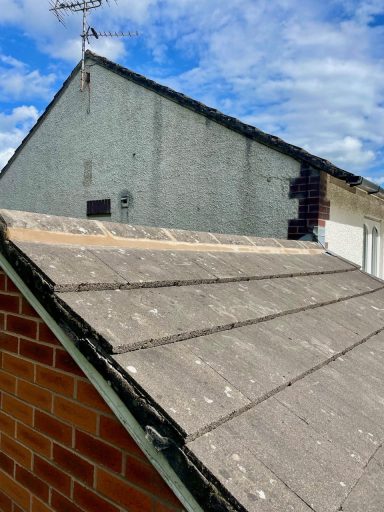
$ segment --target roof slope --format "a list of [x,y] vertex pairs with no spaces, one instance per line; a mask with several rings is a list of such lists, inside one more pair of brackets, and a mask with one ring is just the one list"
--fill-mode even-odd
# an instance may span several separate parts
[[327,254],[315,243],[273,240],[138,227],[6,211],[2,210],[1,251],[52,315],[64,327],[97,369],[107,378],[206,511],[229,511],[362,512],[382,511],[384,468],[384,283],[359,271],[356,266]]
[[[338,167],[326,159],[316,156],[297,146],[290,144],[278,137],[267,133],[255,127],[242,122],[202,103],[158,83],[113,62],[92,52],[87,49],[86,58],[111,71],[131,81],[208,118],[234,131],[292,157],[299,161],[307,163],[335,177],[354,185],[360,185],[368,192],[384,195],[384,189],[366,179]],[[71,80],[76,76],[80,69],[79,63],[50,103],[1,172],[0,177],[8,170],[20,151],[45,118],[66,89]]]

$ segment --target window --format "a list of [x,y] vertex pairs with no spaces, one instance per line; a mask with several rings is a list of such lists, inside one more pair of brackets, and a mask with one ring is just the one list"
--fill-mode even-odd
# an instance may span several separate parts
[[381,227],[380,222],[366,218],[363,227],[362,270],[376,276],[381,276],[381,272],[380,251],[381,251],[380,244],[380,237]]
[[373,227],[372,232],[372,245],[371,266],[371,273],[376,276],[378,275],[378,257],[379,239],[379,235],[378,231],[376,227]]
[[368,229],[366,225],[364,223],[363,230],[363,250],[362,269],[367,272],[368,272]]

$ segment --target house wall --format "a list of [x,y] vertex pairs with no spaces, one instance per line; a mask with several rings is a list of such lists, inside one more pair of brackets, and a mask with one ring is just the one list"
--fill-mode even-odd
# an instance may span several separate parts
[[329,201],[326,194],[327,188],[327,177],[326,173],[303,163],[301,167],[300,176],[291,182],[290,191],[291,197],[297,198],[299,202],[298,217],[294,219],[289,220],[288,234],[290,239],[299,239],[311,237],[313,233],[321,243],[324,243],[325,229],[326,220],[329,219]]
[[[196,230],[286,238],[288,231],[288,220],[298,217],[298,200],[289,196],[290,181],[300,175],[300,163],[290,157],[251,140],[116,74],[89,60],[91,77],[90,90],[79,92],[79,75],[74,78],[56,104],[0,180],[0,207],[68,216],[85,217],[87,200],[110,198],[112,203],[112,221]],[[123,194],[129,197],[129,209],[120,208],[120,198]]]
[[378,226],[380,236],[379,245],[379,277],[384,277],[384,267],[383,262],[384,258],[383,247],[384,225],[384,201],[354,187],[350,187],[335,179],[328,177],[327,193],[330,204],[330,219],[326,223],[326,229],[325,240],[328,245],[328,249],[341,256],[359,265],[362,265],[363,253],[363,227],[365,223],[371,231],[373,225]]
[[133,440],[117,420],[84,375],[58,341],[6,276],[0,271],[0,488],[0,511],[5,512],[127,512],[174,512],[183,510],[180,503],[145,457]]

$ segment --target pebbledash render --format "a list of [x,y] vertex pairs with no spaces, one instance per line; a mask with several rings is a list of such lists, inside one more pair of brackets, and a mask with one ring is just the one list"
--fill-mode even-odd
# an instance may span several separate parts
[[56,337],[9,278],[0,270],[0,398],[0,512],[7,512],[122,512],[181,512],[184,508],[110,409]]
[[196,101],[92,53],[86,52],[87,87],[81,93],[78,65],[0,174],[0,207],[50,214],[104,219],[116,222],[267,237],[318,240],[332,251],[363,266],[366,271],[383,277],[384,191],[376,185],[302,149]]

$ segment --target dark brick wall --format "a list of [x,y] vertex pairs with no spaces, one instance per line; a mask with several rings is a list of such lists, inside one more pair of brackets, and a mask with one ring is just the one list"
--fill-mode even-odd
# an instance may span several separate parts
[[327,199],[327,175],[323,172],[313,168],[306,164],[302,164],[299,177],[292,180],[290,186],[290,197],[298,199],[299,203],[298,210],[298,215],[296,219],[290,219],[288,223],[288,239],[299,239],[306,235],[315,233],[322,243],[325,222],[329,219],[330,207],[330,203]]

